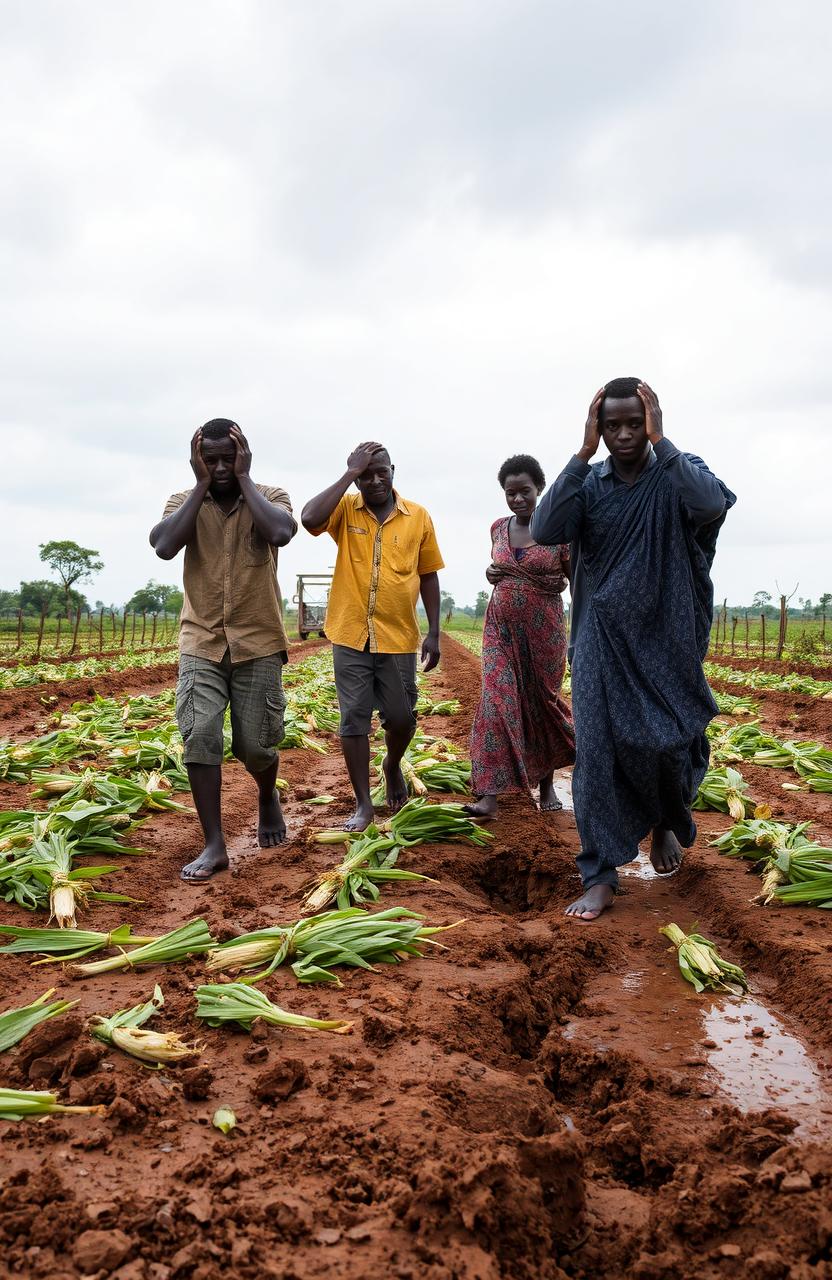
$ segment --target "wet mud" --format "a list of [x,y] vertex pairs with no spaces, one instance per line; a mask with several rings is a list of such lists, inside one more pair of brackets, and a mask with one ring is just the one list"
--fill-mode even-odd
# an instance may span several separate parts
[[[409,849],[400,864],[436,877],[438,885],[404,884],[384,894],[440,923],[466,922],[442,938],[447,948],[378,972],[345,971],[343,988],[302,988],[282,969],[263,984],[271,999],[293,1011],[355,1020],[349,1038],[264,1029],[251,1035],[197,1027],[191,994],[205,972],[199,960],[150,972],[71,980],[55,966],[32,969],[22,957],[0,957],[0,986],[20,1003],[53,985],[81,1000],[76,1009],[40,1029],[2,1059],[3,1083],[58,1088],[63,1099],[104,1104],[102,1117],[66,1116],[0,1128],[0,1275],[145,1280],[352,1277],[446,1280],[560,1280],[574,1278],[825,1280],[832,1276],[832,944],[826,912],[759,906],[759,876],[708,847],[729,818],[702,813],[698,840],[675,877],[657,877],[644,858],[631,868],[613,910],[593,924],[565,919],[562,908],[578,893],[575,820],[569,809],[542,815],[527,798],[504,803],[489,849],[442,845]],[[315,827],[335,825],[351,811],[344,769],[334,742],[329,754],[286,752],[288,844],[275,850],[257,850],[253,786],[237,765],[225,769],[224,805],[232,869],[207,885],[183,885],[177,871],[200,848],[196,817],[160,814],[143,828],[150,857],[132,862],[119,878],[145,904],[122,909],[139,931],[154,932],[201,913],[220,937],[296,917],[303,884],[332,863],[332,851],[307,841]],[[205,1042],[197,1064],[155,1072],[90,1042],[84,1019],[146,999],[158,979],[167,1001],[157,1025]],[[699,997],[683,981],[658,927],[670,920],[703,931],[747,970],[752,987],[747,998]],[[479,692],[479,661],[448,638],[433,690],[462,700],[462,714],[432,726],[464,744]],[[761,798],[793,806],[779,771],[758,769],[752,781]],[[209,1121],[220,1104],[234,1108],[238,1126],[225,1137]],[[119,909],[101,903],[85,917],[98,928],[118,923]],[[816,809],[817,837],[832,838],[830,811]],[[323,811],[302,799],[325,791],[337,800]],[[2,904],[0,920],[20,922],[21,912]],[[765,696],[763,718],[780,714]]]

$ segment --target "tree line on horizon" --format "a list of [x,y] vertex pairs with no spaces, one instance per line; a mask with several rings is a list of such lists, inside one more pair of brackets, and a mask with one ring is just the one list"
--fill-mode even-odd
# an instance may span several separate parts
[[106,604],[98,599],[92,606],[78,587],[91,581],[105,566],[97,550],[83,547],[71,540],[54,540],[40,545],[39,559],[50,568],[55,577],[20,582],[18,590],[0,589],[0,615],[23,613],[28,616],[73,618],[80,608],[82,613],[102,609],[116,613],[179,614],[183,603],[183,593],[179,587],[150,579],[146,585],[136,590],[124,605]]

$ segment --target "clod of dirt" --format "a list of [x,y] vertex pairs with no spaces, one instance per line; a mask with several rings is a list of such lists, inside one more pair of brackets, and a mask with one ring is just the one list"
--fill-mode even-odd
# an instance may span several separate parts
[[268,1068],[255,1079],[252,1089],[253,1095],[258,1101],[271,1104],[288,1099],[293,1094],[310,1085],[310,1078],[304,1063],[298,1059],[286,1058],[274,1066]]
[[189,1100],[202,1100],[208,1097],[214,1078],[214,1072],[208,1066],[195,1066],[181,1071],[178,1077],[182,1085],[184,1097]]
[[111,1272],[124,1261],[132,1245],[131,1238],[119,1229],[107,1230],[90,1229],[81,1233],[75,1242],[72,1252],[73,1260],[83,1273],[93,1273],[101,1270]]
[[65,1072],[66,1077],[75,1077],[87,1074],[94,1070],[107,1053],[107,1047],[99,1041],[90,1039],[76,1044],[66,1065]]
[[51,1059],[65,1061],[71,1050],[71,1044],[84,1032],[84,1022],[80,1017],[73,1015],[56,1018],[40,1024],[24,1040],[18,1051],[16,1061],[24,1070],[29,1071],[31,1064],[38,1059]]
[[380,1013],[371,1013],[364,1016],[362,1023],[363,1038],[367,1045],[382,1048],[386,1047],[393,1043],[396,1038],[403,1034],[406,1028],[402,1020],[394,1016]]
[[265,1218],[270,1227],[278,1231],[284,1238],[293,1243],[310,1233],[313,1221],[312,1209],[304,1199],[290,1193],[284,1193],[268,1201],[263,1205]]

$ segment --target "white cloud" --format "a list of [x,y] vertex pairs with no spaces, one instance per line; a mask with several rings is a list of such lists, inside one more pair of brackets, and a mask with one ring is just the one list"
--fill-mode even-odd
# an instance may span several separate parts
[[[36,2],[5,6],[6,38],[0,61],[0,146],[6,179],[0,210],[5,586],[40,573],[37,543],[65,536],[99,548],[107,566],[89,594],[119,602],[150,576],[170,578],[177,570],[154,559],[146,537],[168,492],[188,485],[188,438],[199,421],[222,413],[238,418],[253,441],[256,477],[285,484],[298,504],[337,475],[353,442],[372,433],[390,441],[402,490],[433,511],[448,566],[443,579],[459,601],[474,600],[488,556],[488,525],[503,509],[494,476],[504,456],[521,448],[538,453],[551,478],[579,443],[587,402],[603,379],[634,371],[656,385],[673,442],[702,455],[739,495],[722,536],[715,572],[717,593],[748,600],[755,589],[798,576],[808,596],[830,588],[825,462],[832,297],[824,216],[831,192],[819,130],[832,98],[821,56],[831,16],[820,0],[783,11],[766,0],[727,5],[513,3],[313,3],[51,4]],[[326,568],[333,549],[301,533],[282,558],[286,594],[297,570]]]

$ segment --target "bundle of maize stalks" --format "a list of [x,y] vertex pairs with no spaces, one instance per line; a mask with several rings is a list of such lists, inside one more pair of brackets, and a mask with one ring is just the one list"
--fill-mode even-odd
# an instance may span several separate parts
[[761,731],[758,721],[745,722],[735,725],[726,725],[725,722],[713,721],[706,731],[710,741],[712,762],[722,763],[752,758],[756,751],[775,748],[779,745],[777,739]]
[[132,936],[130,924],[125,924],[110,932],[47,928],[26,928],[8,925],[0,925],[0,939],[11,938],[8,943],[0,948],[0,954],[39,954],[44,957],[35,964],[77,960],[96,951],[112,947],[121,948],[129,943],[137,947],[157,941],[155,936]]
[[[470,793],[471,762],[460,757],[455,747],[447,740],[417,733],[407,750],[401,764],[402,772],[410,794],[414,796],[425,796],[429,790],[442,791],[466,795]],[[370,797],[374,805],[380,807],[386,803],[386,782],[383,770],[385,754],[383,748],[373,757],[379,780]]]
[[165,1004],[161,988],[156,984],[153,996],[149,1001],[121,1011],[109,1017],[95,1015],[90,1030],[95,1037],[148,1064],[155,1065],[170,1065],[192,1057],[202,1051],[198,1044],[189,1045],[175,1032],[160,1033],[144,1029],[144,1024]]
[[187,807],[173,800],[171,796],[172,787],[170,781],[160,772],[140,772],[127,778],[88,768],[81,774],[60,774],[35,770],[31,780],[38,786],[33,795],[50,797],[54,805],[56,796],[64,804],[79,799],[110,804],[125,812],[133,814],[142,810],[173,810],[183,812],[194,812]]
[[349,1034],[355,1023],[341,1020],[321,1020],[288,1012],[271,1002],[265,994],[245,983],[238,982],[216,985],[203,985],[196,990],[197,1004],[196,1015],[209,1025],[215,1027],[228,1023],[233,1023],[249,1031],[258,1018],[272,1025],[304,1030]]
[[331,969],[338,965],[372,969],[374,963],[397,963],[409,956],[424,956],[420,944],[442,946],[433,939],[434,934],[456,926],[422,926],[423,917],[398,906],[375,913],[367,913],[358,908],[349,908],[325,913],[301,920],[290,926],[277,926],[243,935],[219,946],[208,956],[207,969],[212,972],[250,970],[265,964],[266,968],[246,981],[257,982],[272,973],[278,966],[296,957],[291,966],[299,982],[324,982],[342,985]]
[[713,696],[721,713],[733,715],[755,715],[759,708],[759,704],[747,696],[738,696],[711,690]]
[[729,766],[708,769],[692,806],[694,810],[714,810],[727,813],[736,821],[743,819],[747,813],[754,810],[754,803],[744,795],[748,790],[748,785],[739,772]]
[[216,948],[216,940],[212,937],[205,921],[199,918],[129,951],[122,951],[118,955],[82,964],[72,964],[69,971],[75,976],[91,976],[105,972],[175,962],[193,955],[203,954]]
[[140,855],[146,852],[142,848],[120,844],[115,836],[126,833],[136,825],[134,816],[107,802],[96,804],[81,800],[66,803],[61,799],[45,812],[30,810],[0,811],[0,855],[18,850],[27,850],[36,840],[44,838],[51,833],[63,833],[72,838],[75,857],[95,854]]
[[451,803],[431,803],[423,798],[415,798],[406,803],[391,819],[380,825],[383,832],[389,831],[398,844],[406,846],[435,842],[461,842],[484,848],[494,839],[493,834],[467,816],[462,805]]
[[348,851],[340,864],[319,876],[304,898],[303,909],[313,914],[320,912],[334,899],[341,910],[348,907],[353,903],[376,902],[380,895],[378,884],[392,881],[415,880],[429,880],[426,876],[395,867],[401,846],[392,838],[382,834],[375,825],[371,825],[362,833],[324,832],[315,837],[315,843],[336,843],[329,837],[340,836],[340,841],[349,845]]
[[767,863],[762,882],[762,898],[766,904],[777,901],[790,905],[812,905],[826,909],[832,908],[832,848],[820,846],[813,842],[806,841],[787,847],[779,847]]
[[0,1120],[17,1121],[29,1116],[38,1116],[50,1114],[103,1114],[107,1107],[101,1104],[93,1105],[67,1105],[59,1104],[55,1093],[45,1091],[19,1090],[0,1088]]
[[19,1042],[39,1024],[63,1013],[74,1006],[78,1001],[57,1000],[51,1003],[47,1003],[56,991],[53,987],[29,1005],[0,1013],[0,1052],[7,1050]]
[[726,856],[744,858],[755,861],[776,856],[780,850],[810,845],[804,834],[811,824],[807,821],[796,825],[786,824],[769,819],[754,818],[742,820],[710,843]]
[[284,735],[277,748],[283,750],[295,748],[312,750],[320,754],[327,754],[327,748],[323,743],[310,737],[307,731],[310,727],[308,720],[302,720],[287,707],[284,717]]
[[832,681],[820,680],[793,672],[781,676],[774,672],[764,672],[757,669],[739,671],[715,662],[705,662],[703,668],[708,682],[717,681],[738,684],[755,689],[772,689],[780,692],[795,693],[820,698],[825,698],[832,694]]
[[674,922],[660,928],[659,932],[668,938],[677,952],[679,967],[683,977],[700,993],[707,989],[740,995],[749,989],[743,970],[722,958],[713,943],[697,933],[686,935]]
[[89,900],[126,903],[137,901],[129,896],[93,890],[87,885],[89,881],[122,869],[117,865],[101,865],[90,867],[73,867],[76,844],[62,832],[51,832],[45,836],[36,839],[27,851],[0,869],[0,886],[7,878],[14,880],[16,885],[27,884],[33,886],[32,898],[40,906],[41,898],[34,887],[39,886],[49,894],[50,919],[55,919],[59,928],[76,929],[76,910],[85,907]]

